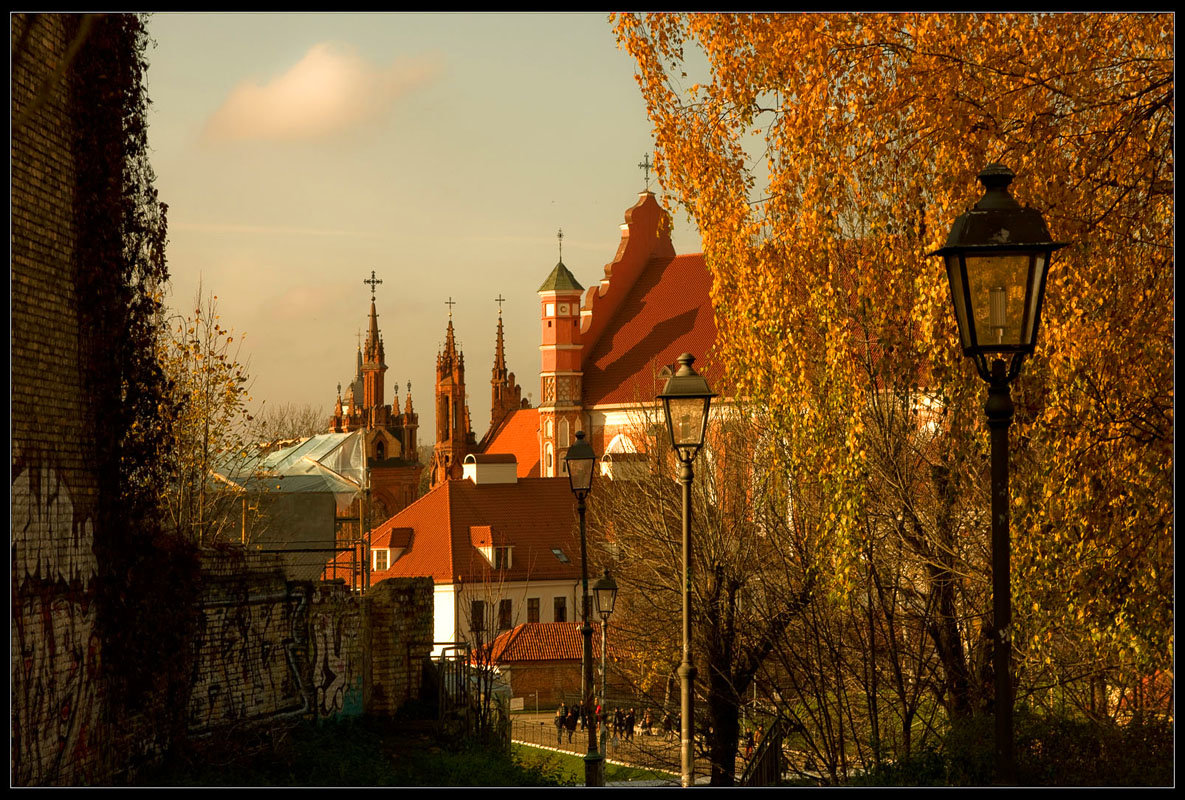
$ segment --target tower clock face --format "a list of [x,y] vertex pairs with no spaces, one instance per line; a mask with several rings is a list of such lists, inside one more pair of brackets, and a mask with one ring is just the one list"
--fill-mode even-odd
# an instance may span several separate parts
[[559,306],[559,315],[564,316],[568,315],[569,311],[569,306],[565,303],[560,303]]

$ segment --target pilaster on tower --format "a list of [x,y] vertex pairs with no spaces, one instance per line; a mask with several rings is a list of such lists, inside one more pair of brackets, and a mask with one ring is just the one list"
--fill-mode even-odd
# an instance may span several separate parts
[[583,430],[582,379],[582,363],[583,347],[581,334],[580,299],[583,288],[564,264],[562,258],[539,288],[541,319],[541,402],[539,406],[541,471],[544,478],[563,475],[562,459],[577,430]]

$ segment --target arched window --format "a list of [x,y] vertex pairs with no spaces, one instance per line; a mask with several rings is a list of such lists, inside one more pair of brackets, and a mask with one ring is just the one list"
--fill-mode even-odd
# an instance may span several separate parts
[[545,421],[545,438],[550,439],[553,437],[553,422],[550,418]]
[[552,446],[549,442],[545,447],[545,467],[546,477],[554,477],[553,466],[553,451]]
[[561,448],[565,448],[569,446],[570,442],[569,423],[567,419],[561,419],[559,426],[559,445]]
[[386,456],[386,451],[385,442],[380,438],[376,443],[376,460],[385,460]]

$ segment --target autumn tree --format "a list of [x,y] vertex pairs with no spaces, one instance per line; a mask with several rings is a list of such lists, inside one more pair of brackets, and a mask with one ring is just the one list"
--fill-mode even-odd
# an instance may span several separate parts
[[234,488],[218,480],[215,473],[236,472],[227,466],[246,459],[247,436],[252,418],[248,411],[249,381],[245,365],[239,362],[241,336],[237,341],[232,330],[223,327],[215,295],[203,296],[199,287],[191,315],[173,317],[158,344],[159,359],[172,385],[172,399],[177,411],[166,455],[173,469],[162,497],[171,524],[198,544],[214,542],[236,518],[231,508],[241,501]]
[[328,428],[328,414],[314,404],[301,404],[286,402],[270,405],[265,402],[256,413],[251,428],[251,437],[260,442],[272,442],[280,440],[304,438],[327,432]]
[[[663,186],[699,225],[713,286],[721,355],[742,394],[767,398],[783,440],[787,475],[820,475],[817,497],[829,507],[811,536],[818,551],[833,554],[837,589],[852,588],[870,519],[896,502],[890,525],[921,569],[939,568],[930,583],[973,595],[986,580],[986,458],[983,385],[959,354],[944,271],[928,253],[940,247],[953,220],[980,192],[974,176],[989,162],[1004,162],[1017,173],[1013,195],[1043,211],[1055,239],[1071,243],[1054,260],[1047,285],[1041,342],[1013,389],[1017,412],[1012,438],[1014,640],[1021,690],[1085,678],[1130,686],[1172,666],[1172,622],[1173,18],[1166,14],[843,14],[730,15],[622,14],[611,18],[620,44],[637,61],[637,78],[655,130],[657,167]],[[894,492],[882,491],[870,453],[876,442],[865,411],[875,395],[900,397],[908,410],[924,399],[941,433]],[[946,692],[971,681],[966,692],[946,702],[984,711],[991,697],[974,691],[975,655],[956,651],[974,639],[987,607],[962,606],[930,637],[944,653]]]
[[[767,429],[760,410],[735,402],[715,410],[710,440],[697,459],[693,486],[692,607],[693,654],[698,674],[695,684],[696,731],[702,752],[710,758],[712,785],[733,785],[742,708],[759,669],[809,603],[817,585],[817,557],[789,512],[790,498],[779,475],[757,467]],[[682,657],[678,623],[682,612],[682,504],[672,454],[659,410],[637,411],[629,436],[640,452],[614,461],[612,480],[599,480],[589,503],[589,525],[600,544],[599,561],[608,566],[621,589],[612,624],[615,646],[631,656],[621,664],[640,694],[668,697],[680,686],[673,677]],[[795,511],[799,516],[812,513],[805,507]]]

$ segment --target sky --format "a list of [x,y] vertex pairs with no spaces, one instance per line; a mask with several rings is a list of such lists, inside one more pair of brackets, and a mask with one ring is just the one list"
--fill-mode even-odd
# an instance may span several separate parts
[[[385,402],[398,382],[401,405],[409,379],[420,422],[420,445],[433,442],[435,363],[452,307],[453,326],[464,353],[471,422],[479,439],[490,423],[490,381],[500,295],[509,368],[535,405],[539,400],[540,333],[537,290],[559,259],[557,231],[563,228],[562,259],[585,288],[601,279],[618,246],[624,214],[647,184],[640,163],[653,149],[651,130],[629,55],[618,49],[607,15],[578,13],[198,14],[158,13],[149,19],[149,143],[160,199],[168,205],[170,309],[188,313],[198,290],[216,296],[222,323],[243,337],[239,360],[248,362],[254,409],[288,403],[323,407],[327,426],[338,388],[353,380],[359,332],[366,335],[371,271],[381,280],[374,293],[388,366]],[[677,253],[699,252],[701,238],[684,213],[677,212],[673,235]]]

